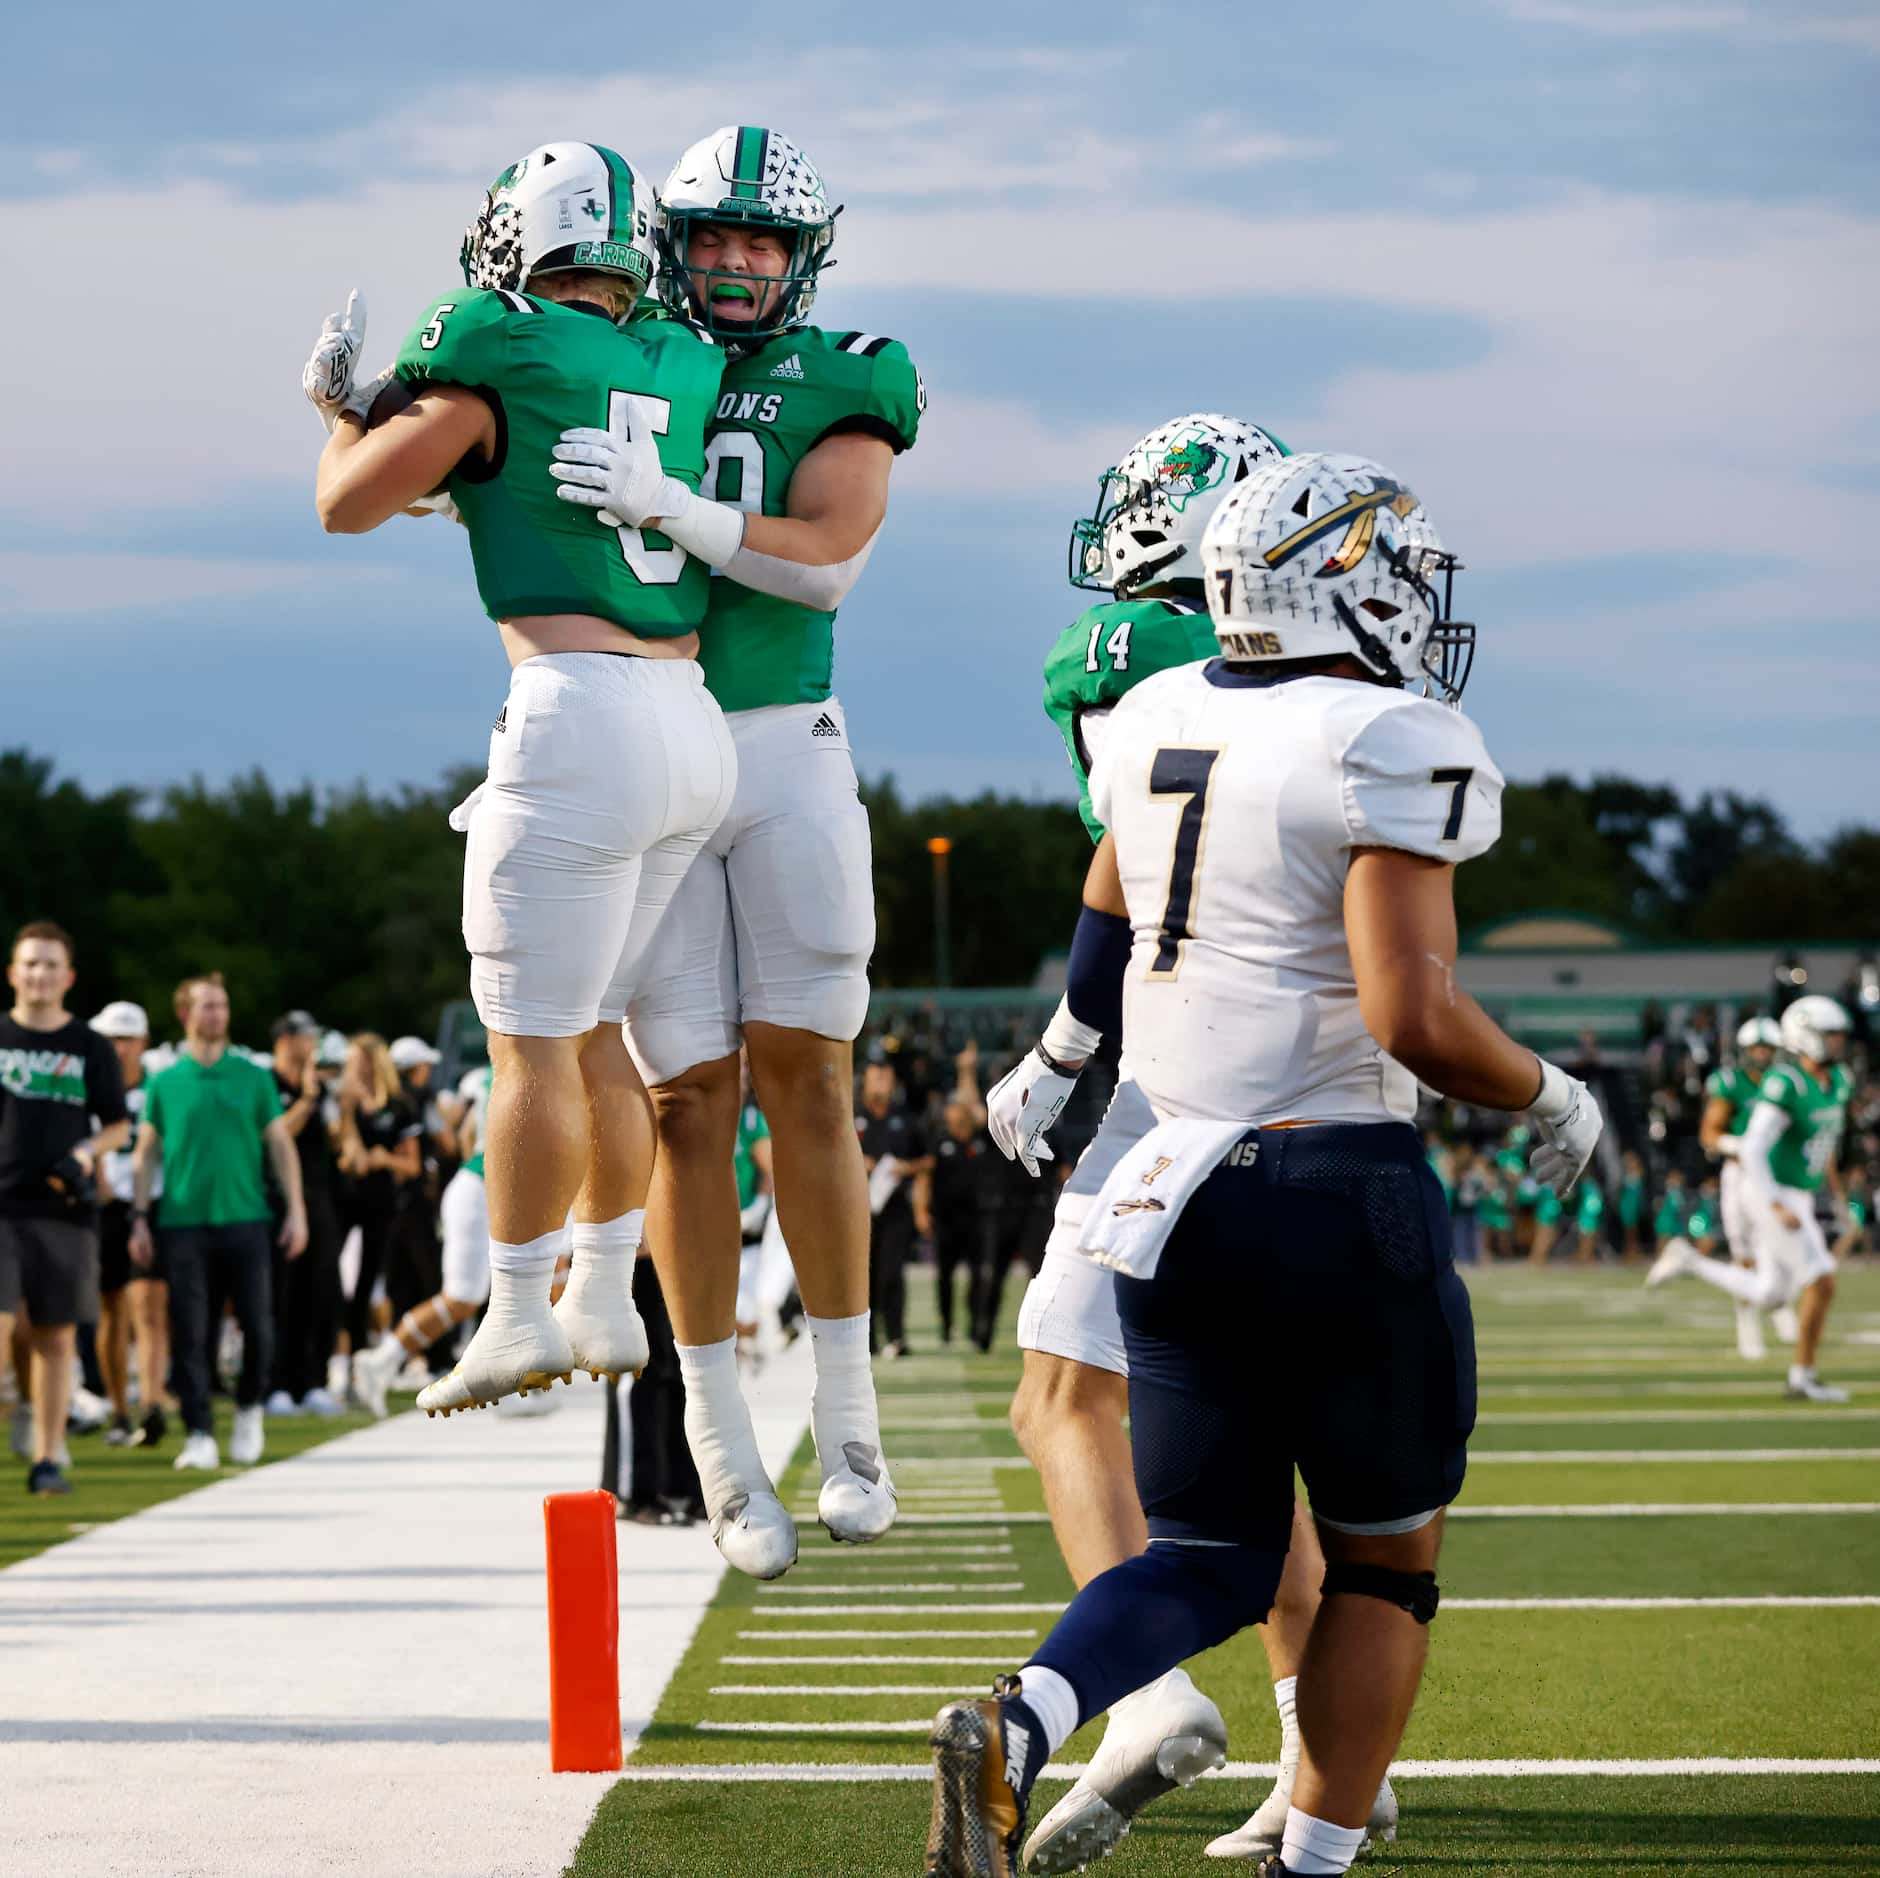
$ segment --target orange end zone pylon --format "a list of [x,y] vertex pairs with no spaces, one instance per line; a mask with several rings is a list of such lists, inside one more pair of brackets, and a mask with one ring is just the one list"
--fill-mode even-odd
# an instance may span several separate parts
[[615,1498],[605,1490],[552,1494],[544,1499],[546,1542],[551,1706],[550,1729],[552,1771],[609,1772],[623,1766],[618,1665],[618,1590]]

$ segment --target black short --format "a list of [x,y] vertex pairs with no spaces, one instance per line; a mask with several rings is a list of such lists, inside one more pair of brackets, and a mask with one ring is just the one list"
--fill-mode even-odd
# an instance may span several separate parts
[[0,1219],[0,1315],[14,1315],[23,1301],[35,1327],[49,1328],[96,1323],[99,1313],[97,1232],[92,1220]]
[[1255,1163],[1218,1169],[1189,1202],[1151,1280],[1117,1279],[1117,1299],[1128,1358],[1133,1447],[1139,1495],[1154,1534],[1286,1547],[1297,1466],[1316,1514],[1341,1527],[1388,1528],[1448,1504],[1461,1488],[1476,1402],[1474,1338],[1468,1292],[1453,1268],[1447,1208],[1415,1132],[1405,1124],[1329,1125],[1258,1131]]
[[153,1260],[149,1266],[140,1268],[131,1259],[129,1247],[133,1210],[129,1202],[109,1201],[99,1210],[100,1292],[109,1295],[125,1288],[128,1283],[144,1279],[162,1280],[165,1276],[161,1235],[152,1230]]

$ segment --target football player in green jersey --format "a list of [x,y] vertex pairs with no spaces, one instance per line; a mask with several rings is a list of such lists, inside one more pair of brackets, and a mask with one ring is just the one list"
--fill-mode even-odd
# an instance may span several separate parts
[[797,145],[771,129],[732,125],[682,154],[661,192],[662,290],[674,312],[704,325],[729,355],[709,437],[702,493],[663,475],[644,446],[584,431],[564,439],[556,472],[563,496],[629,522],[648,520],[718,571],[700,637],[705,679],[729,717],[742,779],[734,805],[674,898],[628,1016],[629,1042],[654,1099],[660,1145],[651,1200],[652,1244],[686,1373],[688,1428],[719,1550],[742,1571],[774,1578],[795,1560],[796,1531],[761,1463],[734,1363],[739,1214],[730,1170],[738,1113],[740,1039],[773,1134],[777,1218],[795,1264],[817,1369],[811,1424],[823,1476],[818,1517],[835,1538],[857,1544],[881,1537],[895,1516],[869,1368],[868,1191],[854,1124],[852,1044],[865,1016],[874,928],[870,837],[833,681],[833,622],[882,525],[893,458],[914,443],[926,397],[905,348],[884,336],[826,331],[806,323],[835,227],[823,181]]
[[1683,1237],[1668,1241],[1646,1279],[1651,1287],[1684,1275],[1697,1278],[1762,1311],[1793,1302],[1797,1307],[1798,1334],[1785,1392],[1792,1397],[1826,1403],[1847,1402],[1847,1391],[1821,1383],[1815,1367],[1825,1320],[1836,1289],[1836,1267],[1815,1213],[1816,1197],[1824,1185],[1838,1202],[1843,1194],[1836,1160],[1854,1080],[1842,1060],[1851,1021],[1834,999],[1810,994],[1791,1003],[1779,1022],[1781,1045],[1792,1060],[1775,1064],[1763,1076],[1735,1157],[1748,1206],[1755,1215],[1752,1271],[1703,1257]]
[[[1750,1018],[1736,1032],[1737,1062],[1717,1068],[1705,1081],[1706,1103],[1700,1122],[1699,1141],[1706,1154],[1721,1162],[1720,1188],[1723,1235],[1732,1257],[1739,1266],[1754,1269],[1753,1238],[1758,1211],[1747,1203],[1737,1159],[1742,1134],[1748,1126],[1759,1085],[1773,1061],[1781,1041],[1779,1025],[1771,1018]],[[1741,1298],[1735,1304],[1737,1348],[1745,1360],[1761,1360],[1766,1353],[1759,1311]]]
[[[480,593],[512,663],[510,689],[490,742],[488,778],[451,819],[467,836],[464,925],[476,1007],[488,1031],[495,1075],[486,1136],[491,1305],[456,1370],[420,1394],[427,1411],[480,1406],[581,1367],[611,1375],[643,1368],[648,1341],[629,1294],[652,1157],[650,1107],[619,1030],[652,926],[732,797],[737,757],[695,657],[709,578],[674,543],[634,528],[607,529],[556,500],[548,469],[557,436],[572,422],[642,437],[680,482],[697,482],[723,355],[703,336],[663,316],[627,323],[654,271],[651,192],[617,153],[586,143],[551,143],[502,172],[466,235],[461,257],[467,288],[436,300],[402,345],[395,370],[405,404],[375,426],[379,388],[353,382],[363,318],[330,321],[302,380],[332,431],[319,468],[318,509],[329,531],[363,533],[446,486],[467,529]],[[552,1277],[572,1206],[574,1273],[559,1301],[551,1301]]]

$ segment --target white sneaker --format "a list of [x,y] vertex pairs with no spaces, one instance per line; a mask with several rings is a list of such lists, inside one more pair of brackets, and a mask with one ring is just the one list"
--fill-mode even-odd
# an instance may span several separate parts
[[1216,1705],[1193,1685],[1185,1670],[1176,1669],[1113,1706],[1103,1739],[1087,1770],[1038,1825],[1024,1846],[1024,1871],[1045,1874],[1080,1871],[1096,1857],[1108,1855],[1123,1838],[1140,1809],[1175,1788],[1191,1785],[1204,1771],[1225,1764],[1227,1736],[1224,1721]]
[[424,1387],[417,1396],[417,1406],[430,1414],[482,1407],[520,1391],[549,1388],[556,1378],[569,1382],[576,1363],[567,1336],[550,1308],[545,1281],[533,1296],[510,1293],[499,1307],[495,1299],[456,1367],[445,1377]]
[[[1224,1859],[1254,1859],[1280,1853],[1297,1768],[1297,1761],[1282,1766],[1279,1782],[1260,1808],[1240,1829],[1211,1841],[1205,1849],[1207,1856]],[[1367,1836],[1360,1853],[1396,1839],[1400,1808],[1387,1777],[1381,1785],[1367,1824]]]
[[264,1413],[260,1405],[235,1409],[229,1452],[231,1463],[239,1465],[253,1465],[262,1458],[265,1439]]
[[1739,1356],[1748,1361],[1760,1361],[1766,1354],[1759,1311],[1749,1304],[1739,1302],[1735,1305],[1736,1341]]
[[344,1414],[343,1404],[327,1389],[317,1386],[307,1392],[300,1405],[303,1412],[322,1418],[333,1418]]
[[217,1444],[212,1434],[192,1432],[187,1435],[182,1449],[173,1462],[173,1467],[179,1471],[214,1471],[220,1468],[220,1458]]
[[593,1378],[639,1376],[650,1358],[647,1329],[628,1292],[619,1289],[618,1275],[603,1268],[599,1270],[578,1260],[564,1290],[553,1308],[555,1318],[568,1338],[575,1367],[587,1370]]
[[1777,1308],[1770,1313],[1771,1326],[1777,1339],[1785,1344],[1792,1345],[1799,1339],[1799,1319],[1793,1306],[1785,1305]]
[[836,1543],[869,1544],[883,1537],[893,1527],[898,1509],[897,1495],[879,1447],[860,1440],[841,1444],[842,1460],[825,1476],[819,1493],[818,1519]]
[[329,1399],[339,1402],[344,1402],[350,1387],[350,1356],[335,1353],[328,1358],[325,1392]]
[[34,1429],[34,1411],[29,1400],[16,1401],[13,1411],[11,1431],[11,1445],[16,1458],[30,1464],[36,1459],[36,1445]]
[[738,1493],[710,1517],[710,1531],[715,1545],[728,1564],[759,1581],[780,1578],[795,1564],[798,1556],[798,1537],[795,1523],[766,1479],[763,1489]]
[[81,1385],[73,1389],[68,1409],[67,1426],[68,1432],[81,1435],[92,1433],[108,1424],[112,1415],[111,1404]]
[[1784,1393],[1791,1398],[1826,1404],[1845,1404],[1851,1400],[1848,1390],[1822,1383],[1812,1370],[1791,1369]]
[[1668,1240],[1646,1275],[1644,1283],[1647,1288],[1656,1288],[1674,1279],[1687,1274],[1698,1255],[1689,1242],[1681,1237],[1674,1237]]
[[296,1418],[304,1413],[302,1406],[284,1389],[277,1389],[268,1396],[264,1406],[266,1415],[271,1418]]
[[375,1419],[384,1419],[387,1414],[387,1392],[399,1370],[403,1367],[406,1353],[396,1337],[387,1335],[379,1344],[355,1357],[352,1367],[352,1388],[356,1400]]

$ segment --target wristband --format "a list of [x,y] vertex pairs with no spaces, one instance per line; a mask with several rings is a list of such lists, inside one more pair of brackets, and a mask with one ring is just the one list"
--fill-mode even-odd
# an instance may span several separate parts
[[743,545],[746,517],[742,511],[698,495],[677,478],[665,477],[660,484],[658,507],[648,522],[690,555],[712,567],[723,567]]
[[1095,1053],[1102,1040],[1103,1031],[1079,1021],[1071,1012],[1067,996],[1060,1001],[1037,1046],[1037,1053],[1055,1073],[1074,1076],[1077,1072],[1064,1068],[1059,1059],[1072,1057],[1085,1062]]

